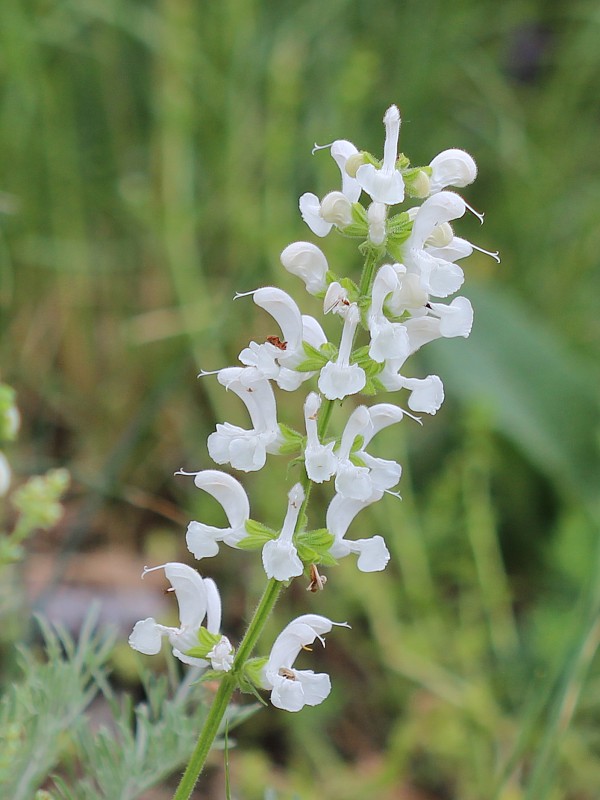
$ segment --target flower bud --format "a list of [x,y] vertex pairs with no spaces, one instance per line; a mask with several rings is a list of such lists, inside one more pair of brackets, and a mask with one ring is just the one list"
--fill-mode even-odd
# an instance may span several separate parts
[[335,225],[339,228],[344,228],[351,224],[352,220],[352,205],[348,199],[342,192],[334,191],[326,195],[321,202],[321,215],[324,220]]

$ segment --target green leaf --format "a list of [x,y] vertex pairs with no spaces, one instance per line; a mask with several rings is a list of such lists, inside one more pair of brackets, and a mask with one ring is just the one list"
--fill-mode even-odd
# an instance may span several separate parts
[[597,503],[600,455],[595,435],[600,425],[600,412],[596,385],[590,376],[597,374],[597,366],[569,350],[567,342],[519,302],[496,285],[488,287],[472,285],[469,292],[475,312],[475,323],[471,336],[465,340],[439,340],[424,349],[423,356],[429,368],[443,376],[446,389],[469,403],[487,406],[492,418],[492,424],[544,473],[554,481],[561,492],[568,489],[576,496],[592,504]]

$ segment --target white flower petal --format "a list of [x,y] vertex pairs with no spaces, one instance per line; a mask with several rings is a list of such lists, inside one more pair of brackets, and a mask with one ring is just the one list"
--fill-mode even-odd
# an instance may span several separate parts
[[287,581],[294,577],[301,575],[303,571],[303,565],[292,542],[276,539],[268,542],[264,545],[262,553],[263,567],[268,578],[274,578],[279,581]]
[[227,637],[222,636],[220,641],[211,649],[207,655],[210,660],[212,669],[226,672],[230,671],[233,665],[234,655],[233,647]]
[[198,629],[206,615],[207,607],[207,592],[205,584],[198,572],[188,565],[176,562],[169,562],[164,565],[165,576],[174,590],[179,607],[179,615],[182,628]]
[[333,226],[331,222],[326,222],[321,215],[321,205],[318,197],[311,193],[304,193],[299,200],[299,208],[303,219],[308,226],[317,236],[322,237],[326,236],[330,231]]
[[378,535],[371,538],[355,540],[347,543],[352,551],[358,553],[357,566],[360,571],[365,572],[375,572],[384,570],[390,559],[390,554],[384,540],[381,536]]
[[448,186],[461,187],[467,186],[474,181],[477,175],[477,168],[474,160],[468,153],[459,149],[448,149],[438,154],[430,163],[432,170],[430,181],[430,193],[434,194]]
[[318,385],[320,390],[328,400],[341,399],[349,395],[355,394],[361,391],[364,387],[366,383],[366,375],[363,369],[359,366],[355,364],[346,366],[332,362],[328,362],[321,370],[318,381]]
[[303,280],[309,293],[315,295],[326,290],[327,286],[326,279],[328,268],[328,263],[324,254],[316,245],[306,242],[294,242],[286,247],[281,254],[280,259],[285,269]]
[[361,193],[361,187],[357,180],[349,175],[345,169],[348,158],[358,154],[357,148],[350,142],[346,140],[335,140],[331,147],[331,154],[340,170],[342,178],[342,191],[351,203],[357,202]]
[[160,625],[152,618],[147,618],[136,623],[130,636],[128,641],[130,646],[135,650],[146,655],[155,655],[161,650],[162,638],[165,634],[165,627]]
[[268,312],[277,322],[283,334],[283,339],[291,350],[295,350],[299,347],[302,340],[302,319],[300,310],[291,296],[279,288],[273,287],[263,287],[253,293],[254,303]]

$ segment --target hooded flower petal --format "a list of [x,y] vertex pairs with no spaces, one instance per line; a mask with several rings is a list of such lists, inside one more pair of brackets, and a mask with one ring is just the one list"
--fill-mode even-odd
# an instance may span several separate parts
[[357,202],[361,193],[361,187],[357,180],[346,171],[346,164],[349,158],[358,155],[358,150],[352,143],[346,140],[335,140],[331,146],[331,154],[339,168],[342,176],[342,192],[351,203]]
[[245,471],[255,471],[262,468],[266,460],[266,453],[278,453],[282,440],[276,416],[276,406],[274,393],[269,381],[265,378],[253,367],[231,367],[220,370],[217,374],[218,381],[241,398],[248,409],[253,425],[253,430],[245,430],[229,423],[217,424],[216,431],[208,437],[207,445],[211,458],[218,464],[230,463],[232,467]]
[[294,242],[286,247],[281,254],[280,259],[282,264],[287,271],[297,276],[303,280],[309,293],[315,295],[325,291],[327,287],[326,278],[328,263],[324,254],[316,245],[306,242]]
[[313,643],[317,637],[322,641],[322,636],[330,631],[333,625],[348,627],[346,623],[334,623],[323,616],[308,614],[299,617],[288,624],[276,639],[262,674],[262,687],[271,690],[271,702],[277,707],[290,711],[298,711],[305,705],[317,705],[327,697],[331,688],[329,677],[324,674],[316,674],[309,670],[295,670],[293,664],[300,651]]
[[371,342],[369,348],[369,355],[374,361],[381,363],[390,358],[406,358],[409,353],[409,340],[407,331],[403,324],[390,322],[384,314],[384,303],[387,297],[397,289],[399,284],[398,274],[392,265],[386,263],[378,270],[373,283],[371,306],[369,310],[368,319],[369,330],[371,335]]
[[314,234],[322,238],[328,234],[333,226],[333,222],[328,222],[324,220],[321,214],[321,204],[318,197],[312,193],[304,193],[299,200],[299,208],[304,221]]
[[430,163],[432,174],[430,180],[430,194],[434,194],[449,186],[460,187],[466,186],[473,182],[477,175],[477,169],[474,159],[467,153],[459,149],[448,149],[438,154]]
[[197,473],[187,473],[180,471],[176,474],[194,475],[194,482],[197,488],[204,490],[218,501],[223,508],[230,524],[227,528],[214,527],[197,521],[190,522],[186,535],[186,541],[188,549],[197,559],[216,555],[219,550],[218,542],[222,541],[235,548],[238,542],[246,536],[245,524],[250,515],[250,509],[248,497],[242,485],[233,477],[223,472],[215,470],[205,470]]

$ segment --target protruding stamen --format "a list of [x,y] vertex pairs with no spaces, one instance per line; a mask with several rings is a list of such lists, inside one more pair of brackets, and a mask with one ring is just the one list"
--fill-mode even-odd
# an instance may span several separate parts
[[473,248],[474,249],[494,259],[498,263],[502,263],[499,255],[499,251],[488,251],[474,244],[470,243]]
[[485,215],[483,212],[479,212],[477,211],[463,199],[466,208],[475,216],[479,219],[481,225],[482,223],[483,225]]
[[314,155],[317,151],[330,148],[334,142],[323,145],[318,145],[315,141],[315,143],[311,151],[311,155]]
[[147,566],[144,566],[143,571],[141,577],[142,579],[149,573],[159,570],[163,569],[166,567],[166,563],[162,565],[157,566],[151,568]]

